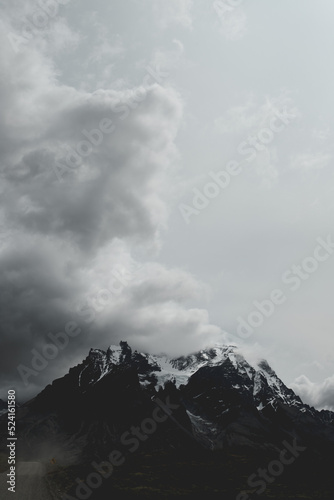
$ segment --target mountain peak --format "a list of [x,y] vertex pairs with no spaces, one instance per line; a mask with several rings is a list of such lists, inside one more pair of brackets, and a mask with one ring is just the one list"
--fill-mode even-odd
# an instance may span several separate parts
[[121,341],[119,346],[110,345],[106,351],[99,349],[90,349],[88,356],[61,379],[57,379],[33,400],[30,407],[33,413],[58,415],[61,422],[66,421],[71,429],[74,420],[79,419],[78,428],[95,428],[97,415],[101,420],[101,443],[116,431],[122,434],[122,426],[126,420],[130,426],[133,419],[143,419],[158,395],[160,400],[168,395],[179,405],[184,425],[191,430],[194,438],[209,448],[218,449],[228,445],[262,447],[264,442],[272,446],[289,433],[302,435],[311,434],[313,440],[333,439],[334,414],[330,412],[319,412],[303,403],[299,397],[283,383],[265,360],[251,366],[235,345],[217,345],[183,356],[173,358],[160,354],[156,355],[133,351],[126,341]]
[[249,364],[236,344],[219,344],[185,355],[173,358],[161,354],[156,355],[133,351],[127,341],[120,341],[119,346],[110,345],[106,352],[100,349],[91,349],[88,356],[78,371],[78,379],[81,390],[85,391],[112,372],[115,366],[123,366],[133,370],[137,373],[140,386],[147,391],[150,386],[152,394],[163,389],[167,383],[173,383],[178,390],[188,385],[195,373],[197,378],[206,376],[211,377],[213,373],[218,377],[224,387],[230,387],[233,391],[237,390],[244,394],[251,395],[251,402],[258,411],[263,412],[267,411],[268,405],[272,407],[281,404],[305,411],[305,406],[299,397],[281,381],[265,359],[261,359],[257,364]]

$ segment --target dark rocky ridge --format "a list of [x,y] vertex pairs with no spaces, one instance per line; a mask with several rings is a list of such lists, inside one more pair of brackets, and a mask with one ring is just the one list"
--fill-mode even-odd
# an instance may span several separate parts
[[[111,347],[106,351],[91,349],[85,361],[70,370],[68,374],[49,385],[31,402],[25,406],[27,414],[37,413],[47,420],[51,413],[54,417],[58,428],[72,434],[80,431],[80,436],[86,435],[88,445],[95,440],[108,441],[108,436],[115,439],[135,421],[139,422],[154,410],[153,398],[157,396],[161,398],[171,395],[180,405],[178,413],[186,429],[190,431],[196,440],[209,449],[220,449],[226,446],[244,446],[260,448],[275,448],[285,437],[298,436],[304,441],[310,439],[317,442],[317,447],[334,442],[334,413],[325,411],[318,411],[303,403],[300,398],[279,379],[266,361],[261,361],[258,366],[253,367],[244,359],[235,346],[220,346],[184,357],[172,359],[162,356],[154,356],[131,350],[126,342],[121,342],[119,347]],[[93,433],[91,428],[100,424],[101,437]],[[31,429],[22,422],[22,426],[28,436]]]
[[[300,480],[303,485],[306,469],[310,478],[321,476],[324,483],[334,448],[334,413],[326,411],[318,411],[302,402],[300,398],[280,380],[265,360],[253,366],[246,361],[235,346],[218,346],[186,356],[170,359],[163,355],[155,356],[131,350],[125,341],[118,347],[112,346],[106,351],[92,348],[85,360],[48,386],[33,400],[21,406],[17,412],[20,452],[24,458],[36,459],[42,456],[49,460],[54,457],[65,467],[86,467],[89,472],[91,462],[104,460],[113,449],[122,450],[128,458],[125,470],[136,471],[142,462],[152,471],[161,461],[161,469],[156,479],[158,485],[164,484],[166,469],[171,468],[176,461],[181,473],[176,482],[187,482],[187,489],[194,480],[187,464],[192,463],[193,468],[200,468],[204,474],[201,485],[205,494],[208,480],[212,482],[211,489],[216,491],[220,480],[219,463],[223,465],[236,482],[233,488],[240,482],[239,475],[242,468],[251,474],[256,464],[277,456],[284,440],[292,443],[295,439],[308,450],[300,464]],[[163,402],[168,400],[177,406],[168,420],[158,425],[156,431],[140,444],[138,454],[127,454],[121,436],[134,426],[139,426],[152,415],[157,406],[156,398]],[[117,473],[109,490],[100,489],[96,499],[108,497],[118,480]],[[5,419],[0,419],[2,435],[6,434]],[[117,498],[123,498],[117,489]]]

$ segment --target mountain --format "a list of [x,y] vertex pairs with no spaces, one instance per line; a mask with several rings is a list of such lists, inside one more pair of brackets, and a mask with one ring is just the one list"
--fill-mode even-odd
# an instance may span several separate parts
[[154,397],[172,393],[178,403],[187,429],[198,442],[210,449],[220,449],[226,446],[275,447],[287,434],[298,433],[303,440],[308,434],[321,440],[333,441],[334,413],[327,411],[318,411],[302,402],[300,398],[281,381],[264,359],[256,365],[249,364],[235,345],[217,346],[188,355],[172,359],[164,355],[154,355],[133,351],[125,341],[118,346],[110,346],[106,352],[98,349],[91,349],[88,356],[82,363],[71,369],[68,374],[45,388],[29,406],[33,410],[66,413],[71,409],[71,416],[67,416],[63,421],[71,428],[81,421],[82,416],[74,417],[77,413],[85,415],[86,424],[96,411],[117,425],[129,420],[128,413],[137,412],[137,417],[142,416]]
[[[85,360],[69,370],[68,374],[56,380],[33,399],[19,408],[17,414],[21,455],[48,460],[55,458],[66,468],[80,467],[104,459],[113,448],[123,450],[123,454],[128,457],[127,467],[134,462],[135,450],[141,458],[135,467],[149,460],[147,467],[155,467],[164,456],[168,467],[182,456],[181,469],[192,459],[196,467],[200,461],[209,475],[224,461],[224,467],[232,467],[234,478],[236,468],[247,467],[252,472],[250,461],[260,458],[277,456],[284,442],[297,442],[306,449],[307,462],[303,469],[322,463],[321,474],[327,469],[328,457],[334,453],[334,412],[318,411],[302,402],[300,398],[283,383],[265,360],[253,365],[247,361],[235,345],[219,345],[185,356],[170,358],[165,355],[155,355],[133,351],[125,341],[118,346],[110,346],[107,350],[91,349]],[[212,484],[221,477],[217,471]],[[164,475],[159,471],[160,484]],[[238,464],[233,463],[239,455]]]

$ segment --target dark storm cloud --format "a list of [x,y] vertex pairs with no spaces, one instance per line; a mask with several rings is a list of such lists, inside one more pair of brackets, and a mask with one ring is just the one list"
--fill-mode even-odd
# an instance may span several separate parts
[[[90,347],[105,347],[126,338],[138,347],[150,345],[151,349],[164,349],[168,335],[172,340],[170,350],[180,352],[193,337],[195,347],[203,345],[206,333],[219,334],[221,329],[210,325],[206,309],[187,308],[192,300],[197,301],[206,295],[205,287],[181,270],[168,270],[152,261],[144,264],[139,273],[133,270],[135,262],[131,255],[136,246],[143,252],[156,253],[160,245],[160,231],[167,223],[169,187],[167,172],[178,154],[174,142],[182,114],[182,103],[179,95],[170,87],[163,87],[153,82],[133,90],[105,90],[89,93],[59,83],[51,61],[32,45],[13,56],[11,47],[4,40],[1,64],[6,78],[0,82],[2,112],[0,122],[2,135],[0,152],[1,184],[0,323],[0,361],[3,390],[10,384],[16,386],[22,399],[32,396],[46,384],[86,356]],[[46,346],[51,344],[50,335],[64,334],[69,322],[75,322],[80,333],[69,340],[65,348],[46,362],[40,370],[36,370],[35,357],[46,353]],[[89,322],[85,310],[91,311]]]

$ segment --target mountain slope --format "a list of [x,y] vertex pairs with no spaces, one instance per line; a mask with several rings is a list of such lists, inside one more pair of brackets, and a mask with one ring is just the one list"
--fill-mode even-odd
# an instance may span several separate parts
[[[249,364],[234,345],[218,346],[185,356],[171,359],[164,355],[153,355],[132,351],[126,342],[121,342],[119,346],[110,346],[107,351],[91,349],[87,357],[82,363],[71,369],[68,374],[49,385],[27,406],[27,415],[37,412],[46,418],[45,430],[48,434],[50,423],[49,415],[53,414],[52,427],[65,429],[68,433],[84,437],[85,445],[89,450],[93,441],[106,442],[110,439],[118,439],[125,428],[131,426],[134,420],[138,422],[153,411],[153,400],[158,396],[162,398],[172,394],[180,406],[178,414],[186,431],[199,443],[208,449],[220,449],[226,446],[244,446],[260,448],[275,448],[287,436],[299,435],[303,439],[318,440],[319,447],[325,442],[333,442],[334,414],[330,412],[320,412],[303,403],[299,397],[280,380],[264,359],[257,366]],[[21,424],[27,436],[33,434],[30,425]],[[39,428],[39,436],[43,434]]]
[[[334,413],[320,412],[304,404],[298,396],[282,382],[265,360],[251,365],[234,345],[213,347],[189,355],[171,359],[164,355],[154,355],[133,351],[125,341],[118,346],[110,346],[107,351],[92,348],[85,360],[48,386],[32,400],[17,409],[18,437],[20,460],[35,460],[44,463],[57,462],[57,480],[67,492],[73,487],[79,470],[81,477],[91,473],[91,463],[105,461],[113,449],[120,450],[126,459],[125,468],[113,475],[111,483],[90,498],[104,499],[115,490],[114,498],[123,498],[120,492],[132,487],[130,498],[153,498],[137,491],[140,464],[146,464],[141,472],[145,491],[150,491],[153,478],[160,496],[171,486],[173,492],[167,498],[180,498],[174,491],[178,484],[183,484],[192,499],[194,481],[198,482],[204,495],[210,489],[214,498],[220,498],[217,492],[234,491],[240,482],[240,471],[249,474],[265,460],[273,460],[281,450],[283,442],[297,442],[307,449],[305,456],[299,463],[298,481],[303,485],[306,469],[315,492],[319,473],[325,485],[329,465],[328,458],[334,453]],[[3,451],[6,445],[6,418],[0,418]],[[221,485],[220,467],[226,468],[225,484]],[[194,479],[192,470],[202,471],[203,478]],[[72,475],[71,485],[63,479]],[[166,470],[170,471],[170,481],[165,478]],[[159,415],[159,419],[153,423],[152,415]],[[173,472],[176,463],[181,472]],[[152,471],[154,478],[146,474],[148,470]],[[319,466],[313,474],[314,463]],[[283,495],[272,498],[291,498]],[[229,474],[232,482],[227,486]],[[149,494],[157,496],[155,490]]]

